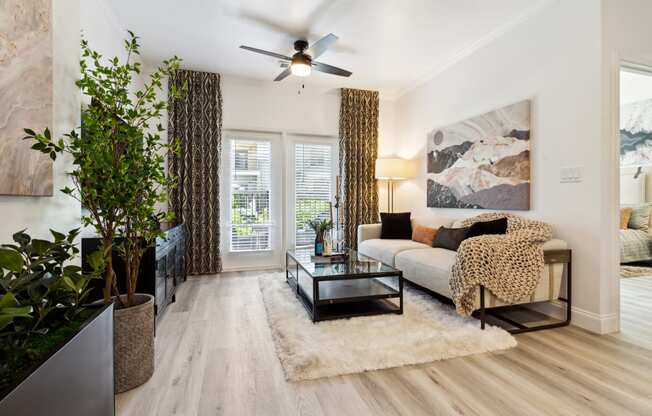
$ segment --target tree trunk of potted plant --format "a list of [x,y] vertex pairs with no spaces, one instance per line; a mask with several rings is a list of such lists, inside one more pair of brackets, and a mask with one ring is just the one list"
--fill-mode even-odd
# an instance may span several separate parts
[[[98,53],[89,48],[87,41],[82,40],[81,79],[76,83],[83,93],[91,98],[91,104],[83,109],[81,134],[74,130],[59,140],[53,140],[47,128],[41,135],[26,129],[26,139],[35,140],[33,148],[51,156],[54,160],[59,152],[72,155],[76,167],[70,174],[75,188],[63,188],[63,192],[79,200],[89,213],[81,218],[83,225],[93,227],[102,240],[101,251],[104,263],[104,303],[115,302],[114,314],[115,392],[125,391],[143,383],[152,376],[154,368],[154,302],[150,296],[136,293],[139,264],[145,249],[155,243],[156,237],[162,235],[159,225],[160,221],[173,219],[170,214],[156,211],[157,203],[167,200],[164,191],[175,184],[174,179],[165,174],[163,153],[176,151],[176,143],[170,137],[169,144],[162,144],[160,134],[164,129],[158,121],[168,102],[157,99],[157,94],[162,88],[162,80],[178,69],[180,60],[176,57],[164,61],[161,67],[153,73],[141,89],[133,91],[132,77],[140,72],[140,63],[131,61],[133,56],[139,55],[138,38],[129,31],[130,37],[125,43],[127,58],[124,64],[117,57],[107,61]],[[111,255],[115,248],[124,260],[127,268],[126,276],[127,294],[119,294]],[[169,91],[168,100],[176,100],[181,94],[173,86]]]

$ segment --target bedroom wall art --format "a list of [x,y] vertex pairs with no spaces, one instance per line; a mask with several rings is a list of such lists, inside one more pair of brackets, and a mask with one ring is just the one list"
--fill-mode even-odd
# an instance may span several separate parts
[[427,206],[442,208],[462,208],[508,210],[530,210],[530,100],[525,100],[445,127],[435,129],[427,137]]
[[51,196],[53,191],[52,162],[47,156],[30,149],[30,143],[20,139],[24,136],[23,128],[31,128],[38,131],[52,125],[53,101],[53,82],[52,47],[50,27],[50,0],[0,0],[0,195]]
[[621,106],[620,123],[620,161],[621,167],[647,165],[652,165],[652,99],[633,102]]

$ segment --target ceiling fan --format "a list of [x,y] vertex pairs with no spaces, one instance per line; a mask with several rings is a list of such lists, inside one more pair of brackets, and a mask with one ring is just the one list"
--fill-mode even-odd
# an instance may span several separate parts
[[257,53],[274,57],[282,60],[281,67],[287,68],[277,76],[273,81],[281,81],[291,74],[296,76],[305,77],[310,75],[312,69],[326,73],[340,76],[349,77],[352,73],[346,70],[315,61],[320,56],[339,38],[332,33],[323,37],[315,43],[311,45],[305,40],[299,39],[294,42],[294,48],[297,52],[291,57],[268,51],[243,45],[240,48]]

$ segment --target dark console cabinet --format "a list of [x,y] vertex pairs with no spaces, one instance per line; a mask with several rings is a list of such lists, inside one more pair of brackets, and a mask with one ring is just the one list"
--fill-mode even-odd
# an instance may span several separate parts
[[[162,313],[168,305],[176,300],[176,289],[180,284],[186,280],[185,261],[185,231],[182,224],[168,230],[164,238],[157,239],[155,250],[156,251],[155,260],[156,264],[155,277],[156,307],[157,311]],[[160,313],[156,314],[160,317]]]
[[[149,294],[155,296],[155,313],[157,319],[161,317],[168,305],[176,300],[176,288],[186,280],[185,253],[186,242],[185,229],[183,224],[165,228],[164,238],[157,238],[155,246],[147,249],[141,262],[137,287],[137,292]],[[82,250],[83,267],[87,272],[90,268],[85,260],[86,256],[99,248],[101,241],[97,238],[82,238]],[[113,258],[120,294],[126,291],[124,264],[115,252]],[[102,299],[103,280],[97,280],[91,294],[91,300]]]

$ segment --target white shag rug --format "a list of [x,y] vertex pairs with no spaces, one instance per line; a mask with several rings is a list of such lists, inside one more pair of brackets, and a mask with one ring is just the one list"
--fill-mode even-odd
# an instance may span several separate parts
[[430,362],[474,354],[511,348],[517,345],[516,339],[500,327],[487,326],[483,332],[477,319],[460,317],[451,306],[442,304],[433,297],[404,285],[404,315],[390,314],[319,322],[313,323],[305,309],[285,281],[285,273],[269,273],[258,278],[276,350],[287,380],[299,381]]

